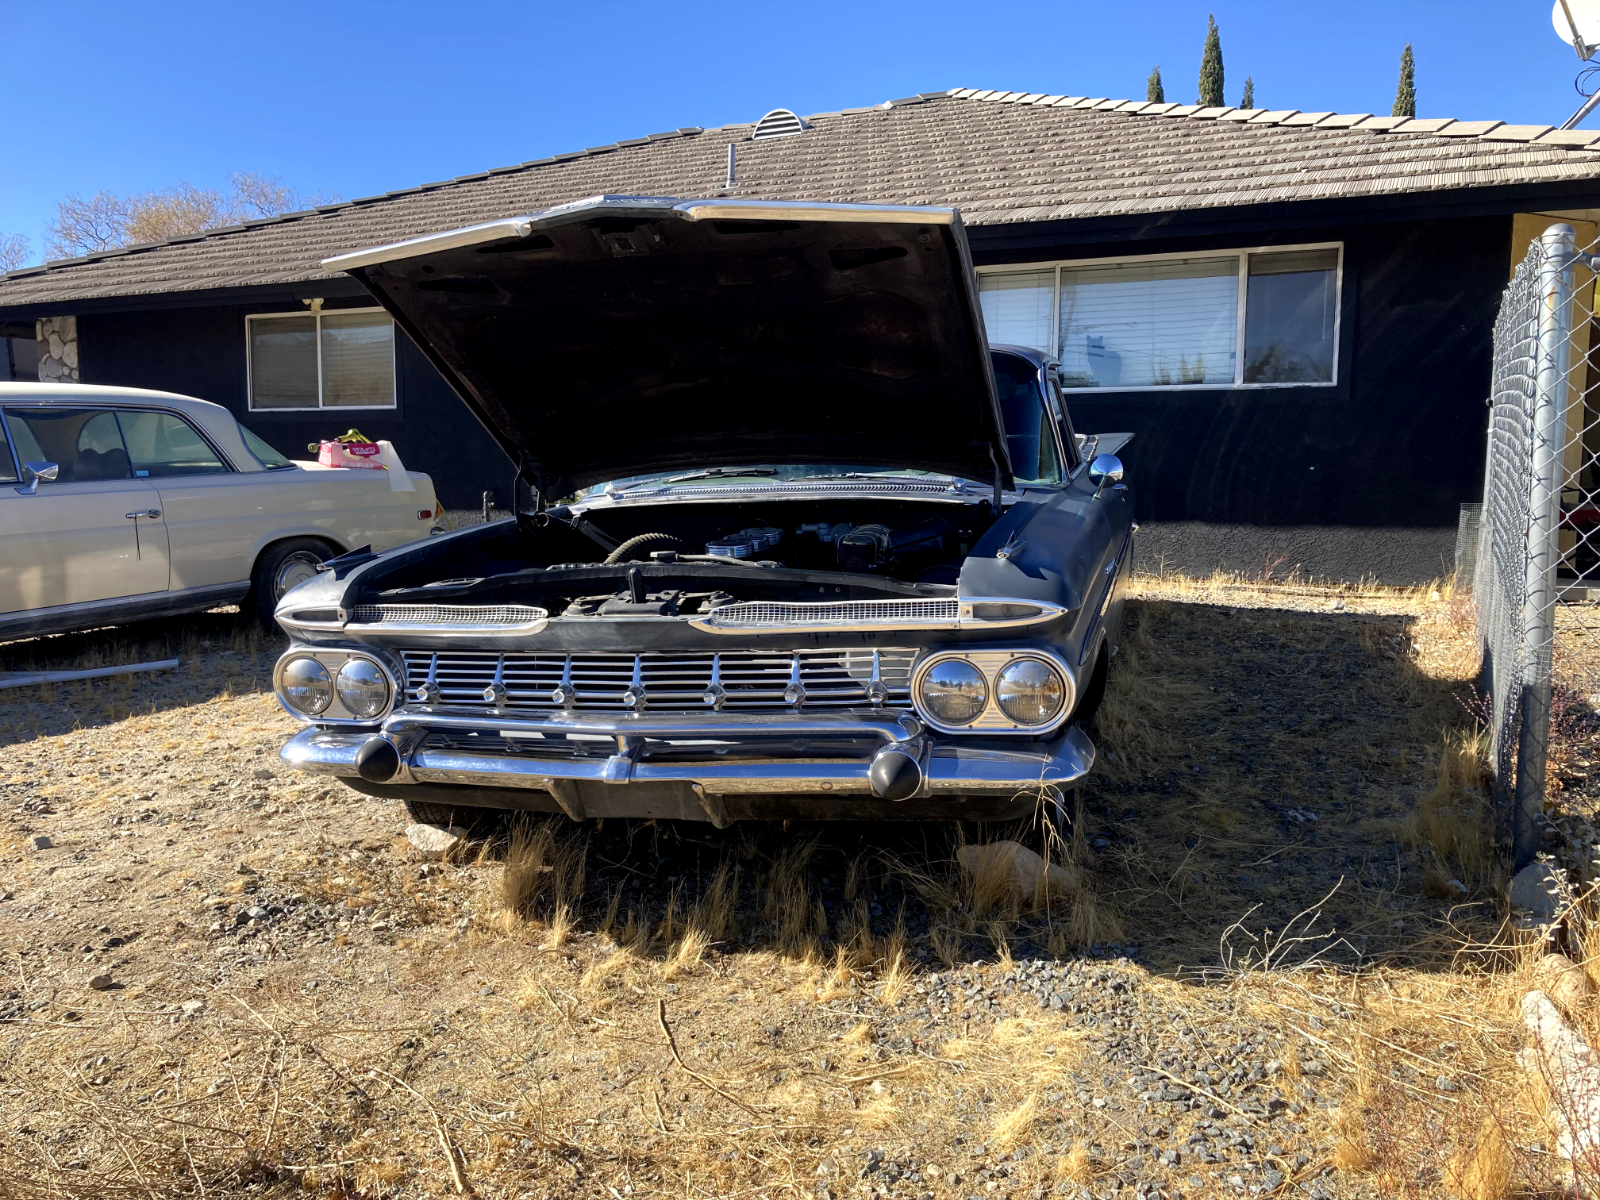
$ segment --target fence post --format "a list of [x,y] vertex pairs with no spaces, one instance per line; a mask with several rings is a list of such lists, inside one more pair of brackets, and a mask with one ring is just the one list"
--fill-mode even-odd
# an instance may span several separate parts
[[1541,245],[1536,385],[1532,417],[1532,461],[1526,553],[1523,664],[1520,698],[1520,723],[1513,831],[1515,864],[1519,869],[1533,860],[1541,844],[1552,696],[1552,658],[1559,538],[1567,376],[1575,231],[1569,224],[1553,224],[1542,234]]

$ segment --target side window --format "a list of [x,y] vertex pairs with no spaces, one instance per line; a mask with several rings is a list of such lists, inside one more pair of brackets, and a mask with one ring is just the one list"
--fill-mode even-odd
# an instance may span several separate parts
[[225,474],[230,470],[193,427],[181,418],[165,413],[138,411],[119,411],[117,415],[134,475],[138,477],[164,477]]
[[1075,470],[1081,461],[1079,454],[1079,441],[1060,387],[1060,382],[1053,368],[1048,375],[1050,394],[1056,413],[1061,441],[1065,449],[1067,460],[1065,467],[1067,471]]
[[7,438],[4,421],[0,421],[0,483],[15,483],[20,481],[19,471],[20,465],[14,457],[11,446]]
[[20,461],[45,461],[57,463],[59,470],[56,483],[125,479],[130,476],[128,456],[113,412],[105,410],[75,409],[18,409],[6,409],[6,417]]
[[992,358],[1013,473],[1019,484],[1059,484],[1062,478],[1051,418],[1045,406],[1038,382],[1038,373],[1032,362],[1012,354],[997,351]]

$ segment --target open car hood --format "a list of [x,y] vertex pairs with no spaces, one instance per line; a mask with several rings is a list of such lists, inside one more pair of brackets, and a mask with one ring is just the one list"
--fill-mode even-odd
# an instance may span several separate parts
[[806,463],[932,470],[982,481],[1012,482],[969,254],[958,212],[951,208],[602,196],[523,216],[332,258],[322,265],[357,277],[419,345],[547,500],[602,481],[640,474],[717,465]]

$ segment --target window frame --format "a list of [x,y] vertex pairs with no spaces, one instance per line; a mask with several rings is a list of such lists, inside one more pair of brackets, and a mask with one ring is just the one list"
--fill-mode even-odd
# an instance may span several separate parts
[[[1043,351],[1052,363],[1060,364],[1061,340],[1061,270],[1104,265],[1134,265],[1176,260],[1237,257],[1238,281],[1233,382],[1221,383],[1122,385],[1111,387],[1071,387],[1059,384],[1062,397],[1122,393],[1214,392],[1238,390],[1279,390],[1289,388],[1336,388],[1340,385],[1345,269],[1345,242],[1329,241],[1180,251],[1147,255],[1117,256],[979,265],[975,269],[981,285],[982,276],[1052,271],[1054,276],[1051,310],[1052,345]],[[1326,381],[1244,382],[1250,255],[1321,250],[1336,250],[1332,367],[1332,378]]]
[[[35,396],[0,402],[0,425],[20,481],[23,463],[8,425],[8,412],[31,409],[46,411],[65,408],[86,409],[116,413],[125,412],[152,412],[172,416],[189,426],[227,469],[226,475],[243,475],[240,467],[201,424],[180,410],[155,404],[109,404],[102,400],[86,399],[82,404]],[[160,477],[134,475],[130,454],[129,468],[131,481],[147,482]],[[126,450],[126,441],[118,421],[118,431]],[[189,478],[173,476],[165,478]],[[58,481],[66,484],[74,481]]]
[[[247,412],[252,414],[297,413],[338,411],[393,412],[399,409],[398,348],[397,326],[391,314],[379,305],[355,308],[319,309],[315,311],[292,311],[272,313],[246,314],[245,321]],[[323,357],[322,318],[326,315],[358,315],[367,313],[382,314],[388,318],[391,331],[391,347],[390,370],[392,402],[386,405],[327,405],[323,403],[325,384]],[[292,407],[256,407],[254,393],[252,323],[256,321],[314,317],[318,385],[317,405]]]

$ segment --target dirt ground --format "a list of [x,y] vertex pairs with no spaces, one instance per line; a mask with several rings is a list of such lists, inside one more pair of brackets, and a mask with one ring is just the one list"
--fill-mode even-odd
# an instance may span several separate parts
[[[0,647],[0,670],[180,658],[174,672],[0,693],[0,1196],[209,1196],[849,1197],[1498,1196],[1559,1178],[1546,1113],[1517,1071],[1517,997],[1532,960],[1504,919],[1504,880],[1474,727],[1471,604],[1448,588],[1401,591],[1142,579],[1094,738],[1103,753],[1067,845],[1034,828],[639,824],[486,826],[448,862],[423,861],[406,842],[403,809],[281,768],[275,751],[298,726],[275,703],[267,676],[280,645],[225,614]],[[1006,837],[1048,849],[1071,879],[1048,895],[1018,895],[998,871],[962,872],[959,848]],[[1581,748],[1562,761],[1577,799],[1589,764]]]

